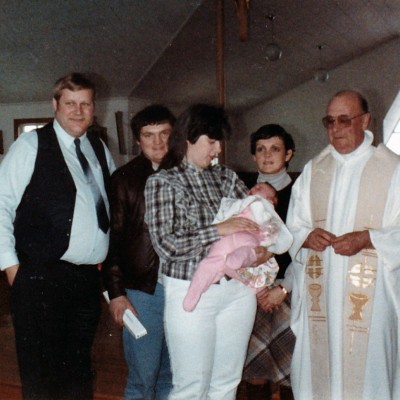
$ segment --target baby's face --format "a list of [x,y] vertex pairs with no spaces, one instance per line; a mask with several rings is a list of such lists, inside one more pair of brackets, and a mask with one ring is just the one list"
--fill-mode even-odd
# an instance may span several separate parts
[[249,193],[253,195],[257,194],[261,196],[272,203],[275,207],[276,206],[278,201],[275,189],[269,185],[261,183],[257,184],[251,189]]

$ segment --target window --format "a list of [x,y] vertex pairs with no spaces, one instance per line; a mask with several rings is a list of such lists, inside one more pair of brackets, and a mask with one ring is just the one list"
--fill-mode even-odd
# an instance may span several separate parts
[[[53,121],[54,118],[27,118],[25,119],[14,119],[14,140],[16,140],[21,133],[30,131],[35,130],[42,127],[48,123]],[[87,129],[89,130],[103,140],[108,147],[107,128],[98,125],[96,121],[96,117],[95,117],[92,125]],[[1,142],[0,144],[0,152],[1,150]]]
[[[400,116],[399,114],[399,119],[397,123],[386,144],[388,148],[395,152],[395,153],[400,155]],[[399,109],[399,113],[400,115],[400,111]]]
[[383,134],[384,142],[390,150],[400,155],[400,91],[394,101],[383,121]]
[[25,119],[14,119],[14,139],[17,139],[18,137],[21,133],[31,131],[41,127],[50,122],[54,119],[52,118],[27,118]]

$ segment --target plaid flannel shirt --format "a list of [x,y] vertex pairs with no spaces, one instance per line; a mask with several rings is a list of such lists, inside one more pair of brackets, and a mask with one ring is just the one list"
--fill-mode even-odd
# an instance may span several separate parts
[[217,165],[202,169],[183,161],[180,166],[167,170],[163,170],[148,179],[145,190],[146,208],[145,220],[148,226],[154,248],[160,257],[162,272],[170,277],[187,280],[191,279],[192,275],[200,260],[206,256],[212,243],[220,238],[216,228],[212,223],[219,208],[222,197],[243,198],[247,196],[248,191],[244,184],[233,171],[223,166]]

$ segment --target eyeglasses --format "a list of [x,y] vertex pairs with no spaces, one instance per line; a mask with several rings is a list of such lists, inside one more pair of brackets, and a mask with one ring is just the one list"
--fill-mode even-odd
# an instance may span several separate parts
[[322,119],[323,126],[328,129],[333,127],[335,123],[336,122],[339,128],[343,128],[348,127],[352,124],[352,120],[359,117],[364,115],[368,113],[365,112],[364,113],[351,117],[348,115],[340,115],[336,118],[328,115],[323,118]]

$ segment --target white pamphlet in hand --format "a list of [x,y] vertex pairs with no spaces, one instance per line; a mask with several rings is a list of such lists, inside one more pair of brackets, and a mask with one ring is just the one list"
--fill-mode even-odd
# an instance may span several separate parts
[[[130,309],[126,309],[123,315],[123,319],[124,325],[135,338],[138,339],[143,336],[147,335],[147,331],[146,329],[141,323],[138,318],[134,315]],[[104,291],[103,294],[104,297],[108,304],[110,301],[109,296],[107,291]]]
[[123,321],[125,326],[136,339],[137,339],[147,334],[147,330],[146,329],[141,323],[138,318],[134,315],[130,309],[126,309],[123,315]]

